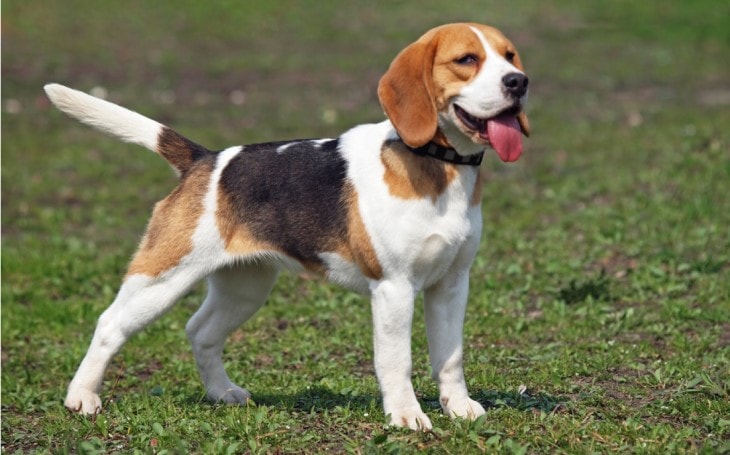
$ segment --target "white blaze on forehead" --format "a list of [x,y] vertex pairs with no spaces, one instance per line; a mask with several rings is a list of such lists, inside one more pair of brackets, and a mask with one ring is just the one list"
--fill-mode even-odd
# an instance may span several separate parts
[[502,78],[507,74],[515,72],[523,73],[509,62],[493,48],[480,30],[474,27],[470,27],[483,47],[486,54],[486,59],[476,77],[464,87],[454,101],[456,103],[472,115],[482,118],[488,118],[496,115],[513,103],[504,93]]
[[474,27],[470,26],[470,28],[476,35],[484,48],[487,55],[487,65],[495,65],[505,74],[513,72],[523,73],[523,72],[509,62],[500,54],[495,50],[480,30]]

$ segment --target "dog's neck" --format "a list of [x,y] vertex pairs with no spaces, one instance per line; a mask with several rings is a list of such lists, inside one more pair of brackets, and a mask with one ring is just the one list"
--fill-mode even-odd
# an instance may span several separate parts
[[439,125],[435,135],[433,141],[445,147],[455,149],[458,154],[467,158],[472,155],[482,155],[485,153],[486,145],[475,143],[471,138],[467,136],[455,125],[451,121],[446,115],[439,115]]
[[415,148],[409,147],[410,150],[417,155],[434,158],[451,164],[477,166],[481,164],[484,155],[484,151],[469,155],[460,155],[452,146],[445,146],[439,143],[434,140],[423,146]]
[[453,164],[477,166],[481,164],[484,154],[484,150],[476,150],[472,151],[473,147],[469,147],[470,153],[465,154],[451,144],[445,133],[444,135],[440,127],[430,142],[420,147],[415,148],[409,147],[410,150],[417,155],[430,157]]

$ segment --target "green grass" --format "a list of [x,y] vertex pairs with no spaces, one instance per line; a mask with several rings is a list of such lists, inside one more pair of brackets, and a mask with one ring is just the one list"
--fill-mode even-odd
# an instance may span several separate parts
[[[375,452],[494,453],[730,453],[730,84],[730,6],[717,1],[611,2],[436,2],[367,4],[323,1],[295,7],[283,2],[39,2],[14,0],[2,2],[2,452],[167,453]],[[214,148],[266,140],[335,135],[350,126],[383,118],[375,94],[377,80],[397,51],[431,26],[454,20],[471,20],[498,25],[517,43],[531,78],[530,117],[534,133],[520,162],[506,167],[495,158],[484,161],[484,239],[474,267],[466,328],[466,373],[473,396],[490,408],[477,422],[453,421],[439,415],[437,389],[429,377],[422,309],[418,308],[414,328],[414,385],[436,429],[428,435],[385,427],[372,366],[370,312],[367,300],[316,280],[285,275],[264,308],[231,337],[225,356],[232,379],[252,391],[256,405],[240,408],[206,403],[183,328],[203,297],[202,286],[125,347],[108,370],[103,395],[105,412],[93,420],[68,414],[62,405],[65,388],[87,347],[97,318],[111,300],[152,208],[176,183],[166,164],[152,154],[101,136],[50,108],[40,88],[51,80],[83,89],[106,87],[112,99],[171,125],[193,139]],[[242,106],[228,101],[235,89],[246,94]]]

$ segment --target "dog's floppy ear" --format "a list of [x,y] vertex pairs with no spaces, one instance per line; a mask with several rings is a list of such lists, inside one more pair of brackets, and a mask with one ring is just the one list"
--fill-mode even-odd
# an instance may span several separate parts
[[419,147],[428,143],[435,136],[437,129],[437,112],[433,94],[433,82],[432,77],[435,48],[433,41],[417,41],[407,47],[395,58],[390,67],[380,80],[378,88],[378,96],[383,109],[403,141],[411,147]]

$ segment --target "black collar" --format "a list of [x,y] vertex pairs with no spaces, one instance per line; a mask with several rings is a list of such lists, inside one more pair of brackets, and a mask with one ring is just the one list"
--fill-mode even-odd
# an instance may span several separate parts
[[481,163],[484,155],[484,151],[475,154],[464,156],[459,154],[452,148],[444,147],[433,142],[430,142],[425,145],[417,148],[408,147],[412,152],[418,155],[432,157],[448,163],[463,165],[479,166]]

